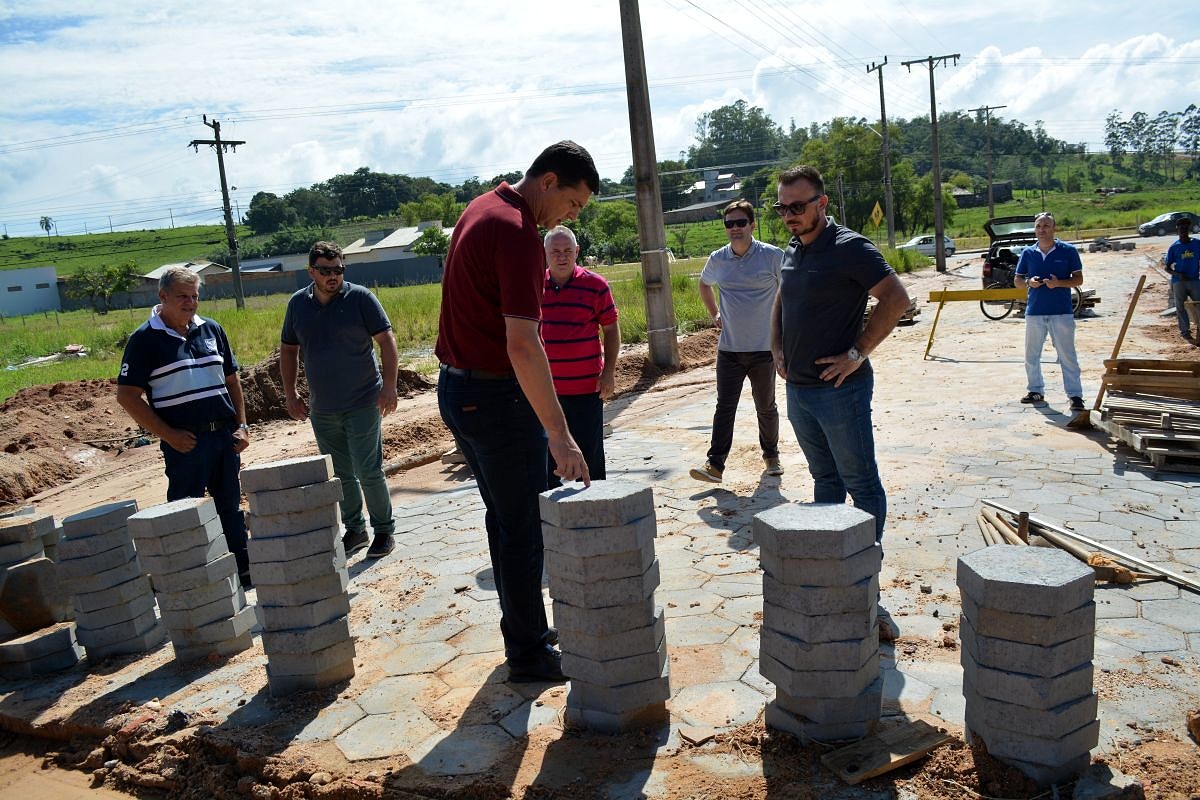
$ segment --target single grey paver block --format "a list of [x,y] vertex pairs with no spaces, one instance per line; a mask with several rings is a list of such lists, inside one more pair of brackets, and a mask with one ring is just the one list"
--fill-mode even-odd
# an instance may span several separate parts
[[557,598],[553,599],[552,610],[554,624],[560,632],[569,631],[591,637],[606,637],[650,626],[657,612],[654,597],[649,596],[632,603],[595,609],[569,604]]
[[964,681],[963,692],[967,707],[979,726],[972,729],[985,734],[995,728],[1022,734],[1033,732],[1042,737],[1053,739],[1066,735],[1097,719],[1098,702],[1097,695],[1093,693],[1058,706],[1045,709],[1035,709],[981,696],[968,681]]
[[286,561],[322,553],[332,554],[336,543],[340,541],[340,529],[334,525],[327,528],[286,536],[262,539],[252,537],[248,542],[248,555],[251,563],[265,563]]
[[963,594],[961,598],[962,613],[968,620],[977,634],[994,638],[1045,646],[1050,646],[1086,635],[1094,635],[1096,627],[1095,602],[1090,602],[1058,616],[1046,616],[1009,612],[980,607],[969,595]]
[[272,697],[282,697],[298,691],[309,691],[324,688],[353,678],[355,673],[353,660],[349,659],[333,665],[317,673],[296,675],[277,675],[272,673],[269,659],[267,664],[268,687]]
[[167,631],[163,625],[155,625],[147,631],[132,638],[106,645],[95,647],[84,646],[89,661],[94,663],[110,656],[143,653],[158,648],[167,640]]
[[179,531],[203,526],[218,516],[214,501],[210,498],[200,498],[185,498],[157,505],[137,512],[129,517],[127,522],[131,535],[136,539],[153,538]]
[[0,546],[43,539],[47,533],[52,532],[55,528],[55,523],[53,515],[41,515],[31,514],[0,518]]
[[226,541],[221,537],[189,549],[162,555],[154,555],[140,554],[139,557],[144,568],[153,575],[163,575],[201,567],[229,552]]
[[249,649],[253,646],[253,636],[251,631],[247,631],[236,637],[214,643],[190,645],[182,644],[173,642],[176,660],[180,662],[192,661],[217,656],[226,658]]
[[313,627],[279,631],[265,630],[262,634],[262,646],[268,656],[276,654],[305,654],[319,651],[351,638],[348,616],[344,615]]
[[570,678],[601,686],[617,686],[652,679],[660,674],[667,658],[665,640],[661,640],[654,651],[621,658],[601,661],[586,658],[567,652],[562,653],[562,672]]
[[816,697],[820,698],[853,697],[865,690],[879,675],[879,659],[877,653],[856,670],[795,670],[768,655],[760,654],[760,674],[781,689],[795,697]]
[[870,636],[852,640],[809,643],[763,627],[760,633],[760,653],[768,655],[795,670],[837,670],[856,669],[867,662],[879,650],[878,629]]
[[985,742],[989,753],[995,757],[1005,759],[1015,759],[1036,764],[1056,765],[1073,760],[1093,749],[1098,744],[1099,720],[1094,720],[1076,730],[1059,737],[1043,737],[1027,733],[1019,733],[996,728],[988,728],[985,722],[978,718],[978,713],[968,704],[966,714],[966,724],[973,734]]
[[544,552],[544,562],[546,573],[572,581],[587,583],[640,576],[648,569],[655,557],[652,539],[649,544],[638,550],[622,553],[585,557],[571,556],[548,549]]
[[59,578],[56,564],[46,557],[38,557],[0,569],[0,620],[22,633],[31,632],[70,618],[70,594]]
[[161,535],[141,538],[136,542],[139,556],[164,556],[206,546],[215,541],[224,541],[222,523],[218,516],[201,525]]
[[642,550],[651,545],[656,535],[657,525],[653,515],[648,515],[625,525],[596,528],[562,528],[543,522],[542,527],[543,542],[545,550],[579,558],[588,558]]
[[95,507],[67,517],[62,522],[64,540],[89,537],[107,533],[126,526],[126,519],[138,510],[136,500],[124,500]]
[[92,536],[86,536],[74,539],[61,538],[57,548],[59,560],[82,559],[112,550],[133,541],[124,525],[110,531]]
[[957,569],[957,582],[961,592],[971,597],[979,607],[1003,611],[1051,616],[1062,615],[1093,601],[1095,577],[1092,569],[1064,551],[1052,548],[1005,545],[993,545],[959,557]]
[[135,559],[137,554],[132,540],[126,540],[119,546],[113,549],[82,558],[60,559],[57,563],[59,576],[67,581],[88,576],[124,565]]
[[256,622],[255,608],[245,607],[233,615],[196,628],[171,630],[170,634],[173,644],[189,646],[212,644],[236,638],[251,631]]
[[594,481],[589,488],[565,486],[540,494],[539,499],[541,517],[544,522],[557,527],[571,529],[623,526],[654,513],[653,496],[650,487],[628,480],[615,479]]
[[761,551],[768,550],[781,558],[842,559],[862,551],[875,543],[875,519],[866,512],[845,504],[819,503],[789,503],[761,512],[754,516],[752,523],[753,536]]
[[573,606],[589,608],[599,608],[632,604],[651,596],[660,583],[659,563],[656,558],[643,575],[628,578],[588,583],[573,581],[549,575],[548,585],[551,597]]
[[203,565],[171,573],[151,575],[152,583],[156,591],[163,592],[178,593],[216,583],[227,577],[238,574],[235,556],[231,553],[227,553]]
[[775,700],[765,705],[764,722],[767,727],[792,734],[803,742],[810,740],[829,742],[861,739],[873,733],[878,725],[878,718],[859,721],[835,723],[818,723],[790,713]]
[[340,541],[335,544],[333,552],[319,553],[288,561],[268,562],[251,562],[250,567],[251,575],[256,586],[271,585],[291,585],[312,579],[332,574],[345,567],[346,559]]
[[235,576],[231,575],[213,582],[180,592],[156,592],[158,603],[163,612],[183,612],[202,607],[229,597],[240,592],[240,584]]
[[305,605],[260,606],[264,629],[270,631],[286,631],[310,628],[321,625],[348,614],[350,610],[349,598],[345,591]]
[[347,569],[343,566],[331,574],[317,577],[291,585],[268,585],[256,586],[259,607],[284,606],[302,606],[341,594],[345,594],[349,579]]
[[111,568],[71,578],[65,581],[67,589],[75,594],[99,592],[127,582],[146,572],[135,556],[124,563]]
[[148,631],[157,625],[157,619],[153,607],[135,616],[114,624],[101,628],[92,629],[79,624],[76,630],[76,639],[82,645],[88,648],[104,647],[118,642],[136,637]]
[[0,663],[10,663],[30,661],[70,648],[76,642],[74,622],[62,622],[50,627],[0,643]]
[[1042,677],[982,666],[964,649],[960,654],[964,684],[968,683],[982,696],[1035,709],[1053,708],[1088,695],[1093,691],[1094,667],[1090,661],[1068,672],[1052,677]]
[[764,571],[781,583],[791,585],[824,586],[845,586],[854,584],[879,572],[882,562],[882,547],[874,543],[862,551],[840,559],[789,558],[780,556],[772,550],[760,548],[760,562]]
[[590,635],[558,625],[560,645],[563,653],[570,653],[584,658],[596,660],[618,659],[654,651],[665,634],[665,615],[661,607],[656,609],[651,623],[642,627],[607,635]]
[[265,516],[251,514],[247,515],[247,524],[251,537],[260,539],[291,535],[325,528],[336,527],[340,524],[338,504],[331,504],[327,506],[291,513],[283,513]]
[[32,540],[0,545],[0,567],[12,565],[44,553],[44,546],[40,538]]
[[294,513],[314,509],[318,509],[341,500],[343,496],[341,481],[336,477],[322,482],[279,490],[253,492],[248,494],[248,501],[251,512],[257,517],[285,513]]
[[806,615],[764,600],[762,625],[763,629],[770,629],[809,643],[864,638],[877,631],[878,624],[877,619],[878,605],[872,602],[868,608],[834,614]]
[[155,598],[147,582],[143,592],[138,594],[128,601],[88,612],[82,611],[76,605],[76,622],[92,629],[104,628],[138,616],[147,610],[155,608]]
[[617,734],[665,724],[669,721],[669,713],[664,702],[655,702],[644,707],[621,712],[613,712],[589,708],[572,706],[568,697],[568,703],[563,712],[564,725],[569,728],[581,728],[611,734]]
[[1040,646],[981,636],[974,631],[966,618],[960,615],[960,637],[964,650],[981,665],[996,669],[1046,677],[1060,675],[1092,660],[1094,653],[1094,635],[1086,635],[1051,646]]
[[30,678],[40,675],[68,669],[76,665],[84,652],[82,647],[73,641],[66,649],[53,652],[25,661],[11,662],[0,662],[0,678],[15,680]]
[[323,482],[333,477],[332,461],[329,455],[316,455],[282,460],[243,468],[240,473],[240,482],[243,490],[246,494],[284,489]]
[[[191,609],[169,611],[162,609],[161,618],[163,623],[172,631],[189,631],[232,616],[246,607],[244,592],[240,588],[212,602]],[[229,586],[228,582],[221,585]]]
[[268,656],[268,671],[270,676],[317,675],[339,664],[352,660],[355,656],[354,640],[345,640],[315,652],[300,654],[276,653]]
[[872,606],[877,604],[879,589],[879,574],[849,586],[824,587],[816,586],[792,586],[781,583],[768,574],[763,575],[763,591],[764,603],[770,603],[809,616],[831,615],[855,612],[864,613]]
[[[1040,764],[1009,758],[998,758],[1003,762],[1018,769],[1041,787],[1047,787],[1053,784],[1061,784],[1066,783],[1076,778],[1088,768],[1091,758],[1089,753],[1084,753],[1061,764],[1052,765]],[[1072,797],[1078,800],[1084,800],[1088,795],[1080,795],[1077,788]],[[974,735],[967,730],[968,740]]]
[[139,575],[134,579],[102,591],[75,594],[73,600],[76,611],[85,614],[102,609],[127,604],[139,595],[152,593],[149,580],[145,575]]
[[854,723],[873,719],[878,720],[881,714],[884,685],[884,677],[881,675],[859,694],[848,698],[825,698],[797,697],[777,688],[775,701],[781,708],[794,716],[801,717],[815,723],[826,724]]
[[637,710],[659,702],[664,702],[670,698],[669,659],[664,665],[659,675],[651,679],[617,686],[604,686],[577,680],[570,680],[567,702],[576,707],[603,710],[616,714]]

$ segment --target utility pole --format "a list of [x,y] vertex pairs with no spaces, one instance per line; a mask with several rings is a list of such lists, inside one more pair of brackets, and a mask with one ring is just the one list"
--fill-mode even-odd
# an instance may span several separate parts
[[943,209],[941,183],[940,149],[939,145],[934,74],[934,68],[939,62],[945,65],[948,60],[953,59],[956,65],[961,54],[953,54],[901,62],[911,73],[911,64],[927,63],[929,75],[931,110],[932,181],[935,230],[935,255],[936,271],[946,272]]
[[967,110],[971,112],[982,112],[985,117],[985,126],[987,134],[988,144],[988,186],[987,190],[988,196],[989,219],[994,218],[993,171],[993,150],[992,133],[990,125],[990,111],[1006,108],[1006,104],[998,106],[986,106]]
[[872,63],[867,69],[868,73],[875,70],[878,74],[881,111],[882,156],[883,170],[883,181],[885,192],[885,209],[887,221],[888,241],[888,248],[895,248],[895,232],[893,202],[893,193],[890,164],[890,143],[887,123],[882,68],[889,62],[886,56],[881,64]]
[[847,213],[846,209],[844,189],[843,177],[840,171],[837,177],[837,186],[839,198],[839,222],[843,225],[848,225]]
[[238,245],[234,230],[229,193],[223,159],[225,148],[231,148],[235,152],[238,145],[246,144],[244,141],[222,141],[220,137],[220,123],[216,120],[209,122],[206,115],[202,115],[202,122],[214,131],[214,140],[192,140],[189,144],[197,153],[199,145],[210,145],[216,150],[223,202],[223,208],[233,279],[236,304],[237,309],[242,310],[245,304],[240,272],[240,263],[238,253]]
[[108,215],[108,219],[110,231],[110,234],[114,233],[113,232],[113,228],[111,219],[111,215]]
[[173,210],[172,208],[169,208],[169,212],[171,223],[171,228],[174,229]]
[[638,0],[619,0],[634,171],[646,310],[647,332],[651,360],[658,366],[673,369],[678,367],[679,363],[669,266],[667,261],[661,199],[644,57]]

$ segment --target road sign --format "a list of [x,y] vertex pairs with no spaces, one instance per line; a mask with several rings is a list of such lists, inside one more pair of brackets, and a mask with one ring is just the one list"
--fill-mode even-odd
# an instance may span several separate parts
[[878,201],[877,201],[871,214],[871,220],[876,227],[879,227],[884,215]]

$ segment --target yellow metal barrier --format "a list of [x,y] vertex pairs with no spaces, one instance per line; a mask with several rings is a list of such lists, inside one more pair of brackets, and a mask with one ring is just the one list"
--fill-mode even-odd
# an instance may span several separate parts
[[927,360],[932,347],[935,332],[942,308],[946,302],[959,301],[1024,300],[1027,296],[1027,288],[1004,288],[1002,289],[948,290],[931,291],[928,298],[930,302],[938,302],[938,306],[930,332],[926,350],[922,360]]

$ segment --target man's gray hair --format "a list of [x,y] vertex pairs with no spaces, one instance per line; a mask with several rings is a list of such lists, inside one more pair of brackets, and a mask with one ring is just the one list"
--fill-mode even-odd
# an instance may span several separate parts
[[553,238],[560,236],[564,236],[570,239],[572,246],[579,246],[575,234],[569,227],[563,225],[559,225],[547,232],[544,238],[544,246],[548,246]]
[[1054,216],[1052,212],[1044,211],[1039,213],[1035,217],[1035,223],[1043,219],[1048,219],[1056,225],[1056,221]]
[[164,292],[169,291],[174,284],[179,283],[194,285],[198,288],[202,285],[203,281],[200,275],[192,270],[182,266],[172,266],[163,272],[159,280],[159,291]]

